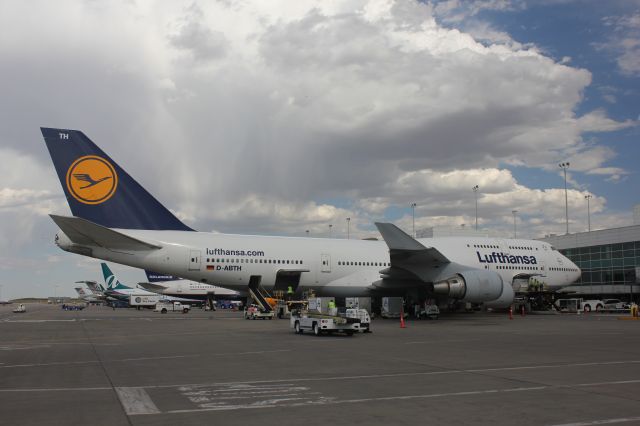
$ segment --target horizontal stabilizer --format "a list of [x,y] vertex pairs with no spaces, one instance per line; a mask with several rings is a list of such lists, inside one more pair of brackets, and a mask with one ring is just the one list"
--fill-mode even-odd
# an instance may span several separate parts
[[170,275],[162,274],[154,272],[149,270],[145,270],[145,273],[147,277],[149,283],[174,281],[181,280],[183,279],[181,278]]
[[150,282],[139,282],[138,285],[146,290],[154,292],[161,292],[165,290],[166,286],[161,285],[152,283]]
[[137,239],[78,217],[71,217],[54,215],[50,215],[51,218],[73,243],[81,245],[93,245],[112,250],[128,250],[139,251],[154,250],[162,248],[161,246]]

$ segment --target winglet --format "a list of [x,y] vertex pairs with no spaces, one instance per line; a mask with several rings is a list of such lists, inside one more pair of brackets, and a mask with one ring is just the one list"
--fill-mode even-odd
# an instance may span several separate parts
[[417,251],[426,250],[426,247],[400,229],[395,225],[391,223],[384,223],[376,222],[375,224],[388,246],[390,250]]

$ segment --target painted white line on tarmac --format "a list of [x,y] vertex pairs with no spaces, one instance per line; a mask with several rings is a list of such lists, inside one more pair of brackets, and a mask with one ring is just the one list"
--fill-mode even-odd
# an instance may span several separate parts
[[76,322],[76,319],[53,320],[21,320],[5,319],[2,321],[12,323],[34,323],[53,322]]
[[[350,399],[322,398],[315,400],[309,400],[302,402],[287,402],[287,399],[279,400],[275,399],[245,404],[227,405],[218,405],[211,407],[206,407],[190,409],[170,410],[165,413],[170,414],[210,411],[215,411],[249,409],[294,407],[320,405],[335,405],[392,401],[454,397],[460,397],[490,394],[503,394],[521,392],[528,392],[552,389],[563,389],[590,386],[600,386],[622,384],[635,384],[640,383],[640,380],[631,380],[622,382],[618,381],[614,382],[587,383],[574,385],[548,385],[525,387],[480,390],[476,391],[467,391],[443,393],[424,394],[366,398]],[[605,423],[585,423],[585,425],[598,424],[607,424]]]
[[318,405],[334,405],[398,400],[405,400],[462,396],[503,393],[541,390],[546,388],[546,386],[533,387],[483,390],[479,391],[466,391],[460,392],[397,396],[338,400],[334,398],[320,398],[317,400],[309,400],[302,402],[298,402],[288,403],[286,399],[282,400],[275,399],[264,401],[257,403],[230,405],[223,405],[212,407],[191,409],[171,410],[165,413],[170,414],[209,411],[219,411],[248,409],[294,407]]
[[192,358],[202,356],[198,354],[194,354],[196,355],[186,355],[166,356],[150,357],[130,358],[117,360],[113,360],[113,362],[129,362],[135,361],[158,360],[167,359],[188,358]]
[[23,364],[18,364],[6,365],[0,366],[0,368],[21,368],[30,367],[53,366],[74,365],[91,364],[95,364],[100,362],[96,360],[91,360],[89,361],[77,361],[59,362],[45,363]]
[[37,344],[33,345],[0,345],[0,351],[26,350],[31,349],[38,349],[47,348],[51,346],[49,345]]
[[107,390],[111,391],[113,389],[110,387],[82,387],[78,388],[30,388],[22,389],[18,388],[10,389],[0,389],[0,392],[8,393],[17,392],[54,392],[77,391],[81,392],[84,391],[100,391]]
[[624,423],[640,421],[640,416],[638,417],[621,418],[613,419],[609,419],[597,420],[581,422],[561,424],[553,425],[554,426],[586,426],[599,425],[620,423]]
[[116,387],[115,390],[124,408],[127,415],[138,415],[159,414],[160,412],[147,393],[143,388],[135,387]]
[[259,380],[228,382],[209,383],[197,384],[192,383],[177,385],[159,385],[145,386],[145,388],[162,388],[200,386],[246,384],[272,383],[293,382],[322,381],[376,379],[415,376],[428,376],[458,374],[525,370],[551,368],[569,368],[573,367],[619,365],[632,364],[640,363],[640,360],[631,360],[627,361],[617,361],[567,364],[522,366],[518,367],[489,368],[483,369],[456,369],[439,371],[423,372],[414,372],[366,375],[344,376],[315,377],[297,378],[290,378],[267,380]]

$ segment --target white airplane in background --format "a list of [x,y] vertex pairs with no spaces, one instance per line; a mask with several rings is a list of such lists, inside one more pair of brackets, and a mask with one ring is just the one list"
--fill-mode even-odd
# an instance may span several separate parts
[[[144,289],[130,287],[120,282],[105,262],[101,262],[101,266],[106,286],[105,294],[111,298],[129,302],[130,296],[158,296],[158,293],[149,291]],[[166,300],[184,302],[197,302],[201,300],[193,298],[166,297]]]
[[175,297],[185,297],[190,299],[207,300],[210,295],[217,298],[237,298],[242,295],[240,292],[209,284],[201,283],[172,276],[145,270],[148,282],[141,282],[137,284],[147,290],[158,294]]
[[262,283],[266,288],[286,290],[290,286],[299,291],[313,289],[316,294],[334,296],[411,295],[452,299],[495,307],[508,307],[514,299],[513,279],[537,276],[551,290],[571,284],[580,277],[580,269],[547,243],[535,240],[464,237],[435,238],[415,240],[391,223],[376,223],[384,241],[215,234],[194,231],[180,221],[79,130],[41,128],[43,135],[72,212],[72,217],[50,215],[61,231],[56,234],[55,242],[63,250],[204,283],[215,283],[230,289],[245,291]]
[[93,303],[100,302],[105,300],[105,296],[101,298],[96,295],[92,293],[88,293],[84,288],[80,287],[75,287],[76,292],[78,293],[78,297],[82,300],[86,302]]

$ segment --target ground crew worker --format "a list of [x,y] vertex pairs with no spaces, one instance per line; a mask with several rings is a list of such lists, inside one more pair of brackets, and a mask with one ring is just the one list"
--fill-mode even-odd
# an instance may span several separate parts
[[294,293],[293,288],[292,286],[288,286],[287,291],[287,296],[288,300],[292,300],[293,295]]
[[330,300],[328,304],[329,315],[335,316],[337,313],[336,305],[334,300]]

